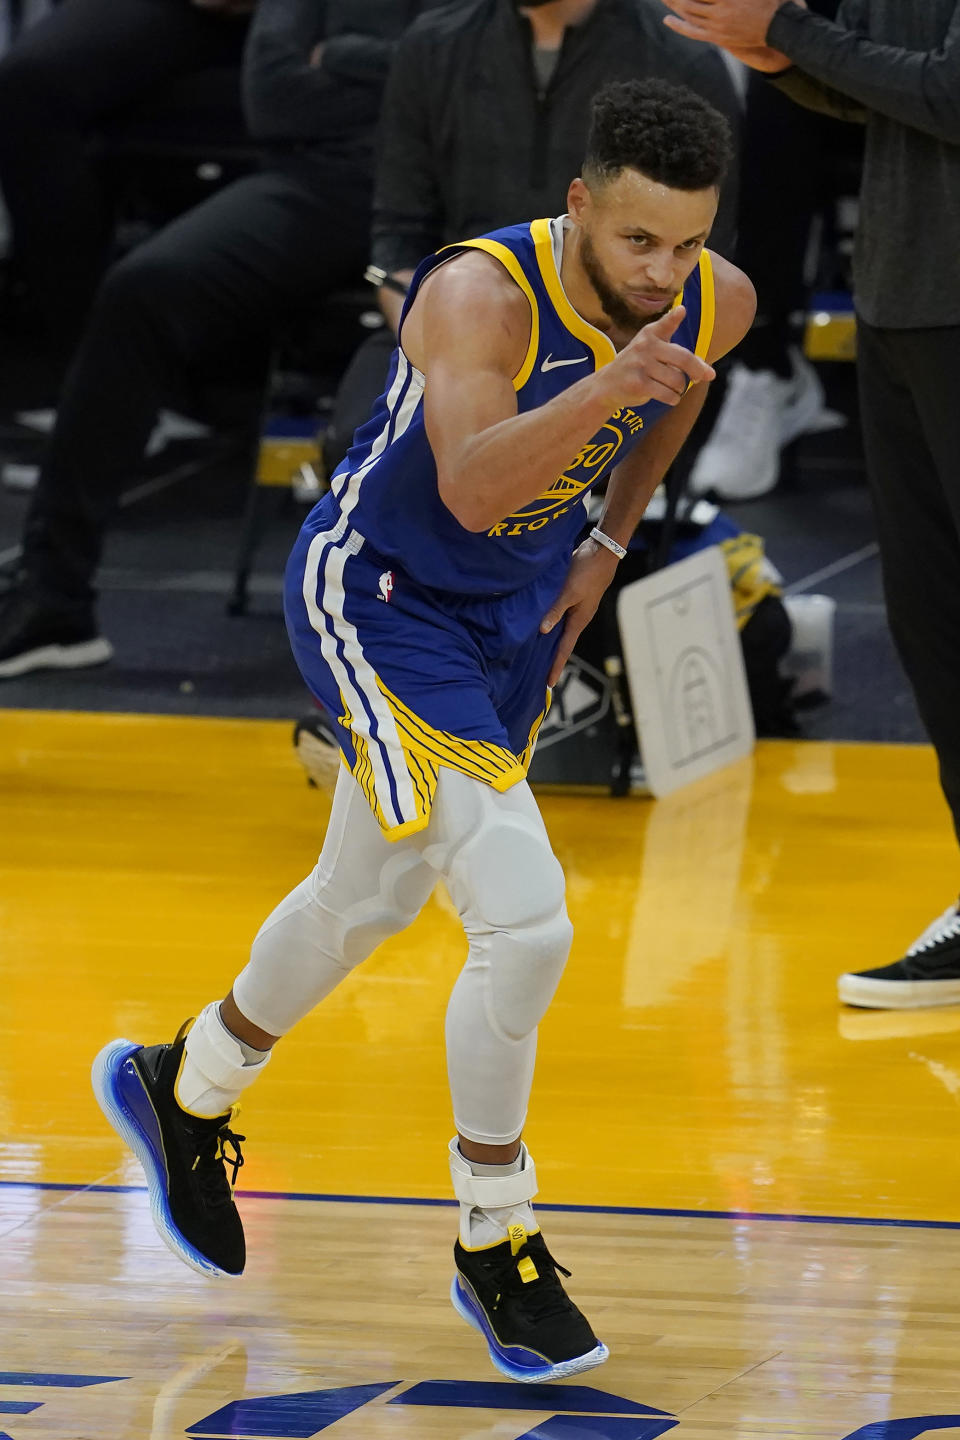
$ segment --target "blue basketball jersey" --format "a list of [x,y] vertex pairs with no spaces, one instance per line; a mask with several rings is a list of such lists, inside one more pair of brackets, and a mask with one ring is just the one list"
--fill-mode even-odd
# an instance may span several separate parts
[[[306,519],[286,569],[285,612],[295,656],[305,680],[328,714],[347,764],[388,838],[401,840],[429,824],[440,772],[451,768],[502,791],[519,782],[527,771],[535,735],[549,701],[546,683],[564,627],[542,634],[539,624],[559,594],[585,517],[583,498],[630,450],[668,407],[656,403],[620,409],[598,430],[546,492],[480,535],[463,529],[443,504],[423,419],[424,376],[412,366],[400,347],[393,357],[388,387],[321,501]],[[465,247],[481,248],[499,260],[530,303],[532,335],[515,383],[519,411],[532,411],[616,356],[611,341],[572,310],[560,283],[563,222],[543,220],[499,231],[441,252],[418,268],[407,303],[408,311],[426,274]],[[675,334],[679,342],[705,356],[713,328],[712,264],[706,252],[683,288],[686,316]]]
[[[568,559],[585,521],[586,492],[604,479],[669,407],[657,401],[617,410],[571,461],[546,492],[481,534],[462,528],[440,498],[435,464],[423,419],[424,376],[407,359],[401,345],[393,354],[387,387],[368,422],[357,431],[352,448],[332,479],[331,488],[342,518],[380,554],[422,586],[459,596],[500,596],[520,589]],[[527,352],[514,382],[520,414],[540,407],[587,374],[611,362],[617,353],[608,337],[584,320],[567,301],[560,278],[563,236],[563,218],[514,225],[442,250],[424,261],[415,274],[404,309],[405,317],[426,275],[466,248],[481,249],[498,260],[525,295],[531,309],[531,331]],[[687,310],[673,340],[705,358],[714,324],[714,290],[710,255],[705,250],[677,299]]]

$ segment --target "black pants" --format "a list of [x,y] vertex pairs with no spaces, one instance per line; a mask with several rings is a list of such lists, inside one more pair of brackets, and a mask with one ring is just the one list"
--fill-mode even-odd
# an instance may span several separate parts
[[[805,109],[777,90],[764,76],[750,71],[742,133],[736,262],[750,276],[757,293],[758,309],[755,324],[737,350],[735,357],[753,369],[772,369],[785,376],[791,375],[787,346],[798,341],[790,316],[806,308],[807,290],[804,268],[813,217],[836,191],[839,160],[848,169],[856,169],[862,147],[860,128]],[[810,9],[833,19],[837,9],[836,0],[813,0]]]
[[104,266],[113,220],[102,167],[91,139],[178,75],[217,66],[239,65],[247,23],[204,10],[186,0],[67,0],[22,33],[0,63],[0,184],[12,223],[15,261],[40,312],[50,342],[66,352],[77,336]]
[[[804,271],[812,221],[844,182],[856,190],[862,143],[861,128],[803,109],[756,74],[751,74],[748,86],[742,144],[740,197],[736,262],[749,275],[757,291],[758,310],[756,323],[736,352],[736,357],[754,369],[770,368],[789,376],[787,346],[798,341],[791,322],[792,313],[806,309],[807,285]],[[854,178],[843,181],[844,169]]]
[[868,472],[875,507],[890,628],[939,761],[942,786],[960,838],[960,406],[957,402],[956,368],[960,362],[960,326],[921,330],[881,330],[859,321],[858,355],[861,417]]
[[193,389],[238,376],[266,375],[271,349],[285,322],[320,307],[324,296],[357,280],[366,254],[369,231],[369,182],[353,166],[332,163],[316,166],[309,179],[275,170],[237,180],[165,228],[110,269],[92,310],[87,330],[61,395],[56,426],[26,524],[23,565],[25,577],[53,598],[89,604],[104,531],[125,484],[136,472],[161,403],[183,403]]

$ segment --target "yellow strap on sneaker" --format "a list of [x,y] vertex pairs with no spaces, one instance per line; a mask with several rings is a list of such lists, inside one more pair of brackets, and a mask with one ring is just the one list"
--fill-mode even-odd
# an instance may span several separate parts
[[[528,1238],[528,1233],[521,1224],[509,1225],[507,1232],[511,1247],[511,1255],[516,1256]],[[533,1261],[529,1256],[524,1256],[518,1263],[517,1268],[523,1283],[531,1283],[539,1278],[539,1274]]]

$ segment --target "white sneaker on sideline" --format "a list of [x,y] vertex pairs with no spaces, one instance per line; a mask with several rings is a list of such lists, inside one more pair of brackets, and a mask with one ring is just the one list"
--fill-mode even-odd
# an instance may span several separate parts
[[781,379],[771,370],[753,371],[737,362],[731,370],[722,406],[708,440],[698,454],[690,476],[690,491],[698,496],[713,491],[724,502],[759,498],[775,487],[779,472],[781,419],[792,389],[792,382]]
[[781,415],[781,448],[786,446],[803,434],[821,433],[846,427],[847,419],[841,413],[827,408],[823,386],[816,368],[803,354],[798,346],[790,346],[788,352],[792,370],[791,391]]
[[0,482],[4,489],[15,492],[32,492],[36,487],[38,482],[40,469],[39,465],[23,463],[12,461],[4,461],[0,467]]
[[802,434],[837,428],[845,423],[843,417],[825,407],[823,388],[815,368],[796,347],[790,347],[791,379],[784,379],[771,370],[752,370],[738,362],[732,368],[724,400],[710,436],[697,457],[689,480],[692,494],[715,493],[721,500],[730,501],[757,499],[774,489],[779,476],[781,450]]
[[47,434],[53,430],[56,419],[56,410],[51,408],[37,409],[16,411],[14,417],[17,424],[38,433]]

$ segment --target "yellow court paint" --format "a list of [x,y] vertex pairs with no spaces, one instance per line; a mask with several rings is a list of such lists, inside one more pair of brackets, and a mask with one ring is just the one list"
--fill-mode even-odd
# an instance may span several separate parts
[[[954,845],[927,748],[764,742],[751,760],[660,802],[549,794],[540,801],[567,878],[576,938],[570,966],[543,1029],[527,1140],[537,1159],[543,1200],[563,1203],[960,1221],[960,1193],[954,1161],[960,1106],[960,1009],[893,1016],[840,1009],[833,993],[836,972],[890,961],[957,892]],[[311,869],[322,838],[329,801],[305,785],[284,723],[0,711],[0,1180],[139,1183],[139,1169],[103,1121],[88,1087],[89,1061],[104,1041],[118,1034],[149,1043],[172,1037],[181,1020],[227,989],[262,918]],[[442,1039],[444,1005],[465,950],[458,923],[441,891],[413,928],[384,947],[278,1048],[276,1060],[242,1107],[248,1157],[241,1188],[286,1192],[442,1197],[449,1194],[445,1146],[451,1132]]]

